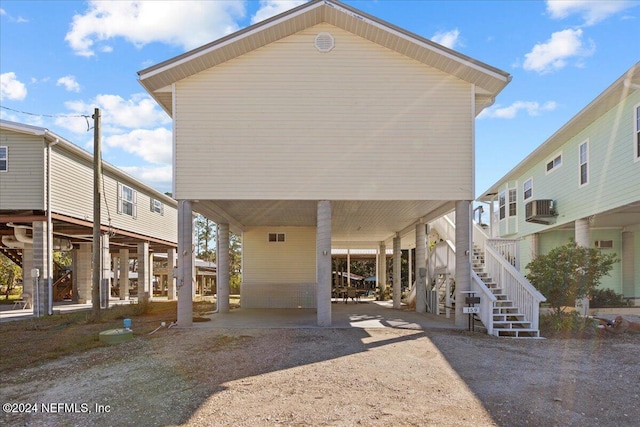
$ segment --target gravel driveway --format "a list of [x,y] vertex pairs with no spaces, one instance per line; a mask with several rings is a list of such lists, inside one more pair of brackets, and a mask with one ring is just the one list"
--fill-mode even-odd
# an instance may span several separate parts
[[[402,426],[640,426],[640,334],[608,335],[592,340],[525,340],[499,339],[459,329],[441,327],[427,328],[412,321],[417,314],[391,309],[379,327],[340,327],[330,328],[294,327],[265,324],[263,329],[225,322],[222,315],[213,315],[214,320],[188,329],[162,329],[154,335],[60,359],[2,379],[0,402],[26,403],[38,408],[38,413],[1,413],[0,426],[171,426]],[[334,310],[367,310],[334,306]],[[365,321],[375,321],[378,315],[369,315]]]

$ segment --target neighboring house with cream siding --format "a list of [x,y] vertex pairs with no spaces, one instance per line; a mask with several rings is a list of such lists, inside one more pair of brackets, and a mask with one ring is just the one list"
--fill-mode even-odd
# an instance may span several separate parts
[[[189,218],[194,209],[219,225],[218,278],[219,310],[228,311],[228,268],[225,257],[229,231],[243,235],[242,307],[316,307],[319,325],[331,325],[331,249],[375,248],[384,256],[388,245],[399,261],[400,249],[416,248],[416,273],[425,267],[425,224],[449,211],[458,210],[460,219],[469,218],[469,206],[474,197],[474,119],[511,80],[507,73],[442,46],[338,2],[315,0],[174,58],[138,72],[140,82],[173,119],[174,195],[178,201],[178,237],[179,269],[178,324],[191,324],[192,225]],[[470,263],[459,262],[458,291],[470,287]],[[470,229],[462,226],[456,243],[465,257]],[[418,281],[417,311],[425,311],[424,284]],[[394,282],[394,305],[400,305],[400,283]],[[387,286],[383,271],[379,286]]]
[[520,243],[520,268],[524,271],[527,264],[538,254],[546,254],[552,249],[573,239],[583,246],[600,248],[604,252],[615,253],[622,259],[602,282],[602,287],[611,289],[640,304],[640,63],[636,63],[608,88],[506,175],[488,189],[478,200],[494,204],[491,228],[495,237],[517,239]]
[[[0,251],[23,267],[25,292],[31,293],[31,269],[38,268],[44,286],[40,286],[40,315],[51,309],[49,303],[58,297],[58,279],[52,260],[52,249],[72,250],[75,271],[67,279],[67,286],[72,280],[74,300],[81,302],[91,301],[91,265],[93,217],[93,155],[46,129],[24,124],[0,120]],[[113,166],[103,161],[103,179],[100,222],[103,235],[104,277],[110,277],[111,255],[115,271],[118,264],[129,266],[128,258],[137,258],[139,292],[149,292],[153,275],[151,258],[154,253],[171,253],[172,261],[175,257],[177,213],[175,200],[155,190]],[[127,278],[120,290],[121,298],[128,297]],[[103,303],[109,294],[109,285],[103,284]],[[53,292],[48,293],[48,278],[52,280]],[[124,269],[114,277],[121,277],[126,274]]]

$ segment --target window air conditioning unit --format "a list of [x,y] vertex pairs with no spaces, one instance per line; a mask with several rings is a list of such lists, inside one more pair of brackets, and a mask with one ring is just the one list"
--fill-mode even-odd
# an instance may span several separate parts
[[557,213],[555,209],[553,200],[547,199],[540,200],[535,200],[528,202],[525,206],[525,221],[533,223],[543,224],[546,225],[554,223],[557,216]]
[[605,249],[612,249],[613,247],[613,240],[598,240],[600,241],[595,241],[595,246],[596,248]]

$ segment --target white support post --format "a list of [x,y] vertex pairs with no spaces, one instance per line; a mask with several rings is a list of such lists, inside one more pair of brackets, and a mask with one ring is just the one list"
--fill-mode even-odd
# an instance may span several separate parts
[[173,274],[173,270],[176,265],[176,249],[171,249],[167,251],[167,260],[168,258],[167,267],[168,293],[168,301],[176,300],[177,296],[176,291],[176,280]]
[[38,269],[39,273],[37,287],[32,295],[33,299],[34,313],[39,316],[51,314],[49,305],[50,293],[51,292],[50,285],[52,274],[51,263],[52,255],[48,256],[48,241],[49,233],[46,221],[35,221],[32,223],[33,229],[33,268]]
[[111,258],[109,248],[109,234],[102,234],[100,239],[101,249],[100,247],[101,261],[101,266],[100,301],[100,307],[103,309],[109,308],[109,302],[111,290],[111,282],[110,278],[111,266]]
[[316,249],[317,275],[317,322],[318,326],[331,326],[332,319],[331,312],[331,238],[332,234],[331,223],[332,214],[330,201],[318,201],[317,208],[317,226]]
[[401,309],[401,238],[397,233],[393,240],[393,309]]
[[193,318],[193,313],[192,294],[194,286],[194,277],[193,273],[194,261],[193,232],[193,218],[191,201],[186,200],[178,200],[178,228],[177,289],[178,298],[177,317],[177,322],[179,326],[184,327],[192,326]]
[[[590,218],[583,218],[575,221],[575,240],[576,244],[583,247],[588,248],[590,247]],[[586,316],[588,315],[589,305],[589,296],[585,294],[585,297],[576,301],[576,309],[581,315]]]
[[230,242],[230,231],[228,223],[220,223],[218,226],[218,235],[217,242],[218,246],[217,259],[217,275],[218,279],[217,296],[218,311],[221,313],[228,313],[230,306],[230,258],[229,254]]
[[426,236],[426,224],[421,222],[416,225],[416,251],[415,255],[416,275],[416,312],[422,313],[426,313],[426,308],[427,304],[426,297],[426,278],[427,274],[426,263],[426,251],[427,247]]
[[377,275],[378,280],[379,300],[384,301],[386,297],[387,285],[387,280],[386,245],[382,240],[379,245],[379,256],[378,267],[379,267]]
[[129,300],[129,259],[130,255],[128,249],[120,249],[120,258],[119,273],[120,295],[120,300]]
[[463,327],[467,324],[467,316],[463,315],[462,310],[466,294],[462,292],[471,290],[471,201],[457,201],[455,207],[455,227],[456,264],[455,279],[456,291],[455,322],[456,326]]
[[149,287],[150,280],[149,253],[149,242],[144,242],[137,245],[138,274],[137,283],[138,283],[137,295],[139,303],[150,298]]

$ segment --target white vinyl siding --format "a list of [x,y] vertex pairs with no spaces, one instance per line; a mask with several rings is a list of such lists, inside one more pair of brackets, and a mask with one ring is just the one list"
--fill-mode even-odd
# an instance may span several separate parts
[[[292,308],[303,307],[308,308],[315,307],[316,298],[315,294],[316,278],[316,227],[282,227],[275,229],[271,227],[256,227],[247,229],[242,235],[243,249],[243,256],[241,298],[243,302],[243,307],[264,308]],[[269,238],[273,233],[277,241],[279,234],[286,239],[275,246]]]
[[0,172],[7,172],[8,168],[8,147],[6,146],[0,146]]
[[42,137],[20,133],[2,129],[0,133],[2,144],[5,149],[6,170],[0,173],[0,210],[45,210],[45,145]]
[[589,163],[588,155],[589,157],[588,148],[588,140],[579,145],[578,153],[579,159],[579,169],[578,167],[579,185],[581,187],[587,185],[589,181],[589,168],[588,161]]
[[[183,199],[384,200],[463,200],[474,196],[473,115],[469,105],[474,103],[473,87],[468,83],[328,24],[320,24],[180,81],[175,84],[175,197]],[[323,54],[313,46],[318,32],[329,32],[335,39],[335,48]]]

